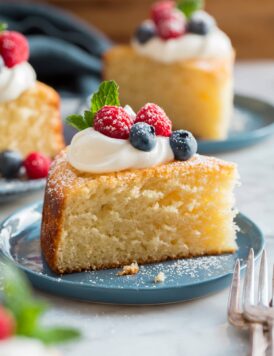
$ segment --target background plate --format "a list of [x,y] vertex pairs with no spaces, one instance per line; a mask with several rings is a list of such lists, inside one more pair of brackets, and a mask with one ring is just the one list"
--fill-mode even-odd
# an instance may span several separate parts
[[208,154],[233,150],[246,147],[254,144],[274,134],[274,106],[264,101],[255,98],[238,95],[236,94],[234,98],[234,111],[227,139],[217,141],[211,140],[213,141],[199,141],[198,149],[200,153]]
[[[274,134],[274,106],[262,100],[250,97],[235,94],[234,101],[234,111],[227,139],[223,140],[201,140],[198,147],[199,153],[209,154],[229,151],[246,147],[254,144]],[[65,139],[67,144],[69,144],[72,137],[77,131],[65,124]],[[88,108],[90,99],[85,99],[80,104],[77,112],[80,112]]]
[[45,187],[46,183],[46,179],[28,180],[23,181],[25,180],[16,179],[8,180],[0,178],[0,203],[2,203],[16,199],[30,192],[42,189]]
[[[231,275],[236,257],[241,259],[241,268],[245,268],[249,249],[253,247],[257,258],[261,252],[264,244],[262,233],[256,225],[242,214],[238,214],[236,221],[240,229],[237,235],[237,242],[240,250],[235,254],[204,257],[170,261],[141,266],[140,271],[137,275],[118,277],[116,274],[118,270],[114,269],[77,273],[60,276],[51,272],[41,256],[39,236],[40,238],[41,211],[42,203],[40,202],[17,211],[0,225],[0,253],[16,263],[18,267],[25,271],[34,286],[45,291],[67,297],[103,303],[122,304],[156,304],[177,302],[197,298],[222,289],[230,283]],[[166,282],[155,284],[154,278],[162,270],[166,276]]]

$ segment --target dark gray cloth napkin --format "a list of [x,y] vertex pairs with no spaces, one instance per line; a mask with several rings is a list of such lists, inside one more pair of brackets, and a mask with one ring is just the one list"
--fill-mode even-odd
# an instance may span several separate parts
[[101,77],[101,71],[102,65],[101,58],[103,53],[111,46],[111,42],[104,35],[94,28],[89,26],[73,16],[57,8],[47,5],[39,5],[31,3],[17,3],[6,1],[0,1],[0,22],[6,22],[11,30],[19,31],[27,36],[29,41],[31,54],[30,61],[37,73],[38,79],[51,85],[64,95],[76,95],[83,96],[88,95],[97,87]]

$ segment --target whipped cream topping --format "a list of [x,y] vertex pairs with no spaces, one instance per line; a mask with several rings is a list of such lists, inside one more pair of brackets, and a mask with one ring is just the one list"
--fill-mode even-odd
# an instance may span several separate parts
[[36,80],[36,74],[32,66],[27,62],[23,62],[11,68],[1,67],[0,72],[0,102],[3,102],[16,99],[26,90],[32,87]]
[[231,56],[232,50],[232,45],[228,36],[217,27],[214,19],[209,15],[203,11],[198,11],[192,16],[196,19],[207,17],[212,23],[213,29],[208,34],[204,35],[195,34],[191,33],[187,33],[175,39],[164,40],[159,37],[154,37],[144,44],[139,43],[136,39],[132,39],[132,47],[140,54],[160,62],[169,63],[175,62],[180,60],[198,58],[225,58]]
[[157,139],[156,145],[151,151],[147,152],[139,150],[133,147],[128,140],[111,138],[96,131],[92,128],[88,128],[79,132],[74,136],[70,145],[68,148],[68,160],[71,165],[79,171],[93,173],[104,173],[115,172],[127,169],[137,169],[146,168],[174,160],[174,155],[169,142],[169,137],[156,136],[156,141]]

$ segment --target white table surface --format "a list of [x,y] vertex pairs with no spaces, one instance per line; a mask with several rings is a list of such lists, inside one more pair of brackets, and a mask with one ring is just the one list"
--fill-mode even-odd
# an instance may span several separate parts
[[[59,348],[67,356],[87,356],[91,355],[102,356],[120,356],[124,355],[137,356],[143,355],[156,356],[217,356],[246,355],[249,336],[244,332],[237,331],[229,325],[226,319],[226,308],[228,293],[227,289],[214,295],[198,300],[174,305],[164,306],[134,307],[99,305],[72,301],[38,292],[35,294],[51,303],[51,307],[44,318],[44,322],[51,325],[55,324],[72,325],[82,330],[83,338],[79,341],[67,344]],[[270,265],[274,263],[274,137],[250,148],[219,155],[219,157],[238,163],[242,182],[242,186],[236,190],[238,209],[256,222],[265,234]],[[236,92],[268,99],[274,102],[274,61],[242,62],[236,65],[235,82]],[[38,192],[18,201],[0,206],[0,220],[16,209],[42,198],[42,193]],[[65,111],[73,111],[71,103],[65,103],[64,107]]]

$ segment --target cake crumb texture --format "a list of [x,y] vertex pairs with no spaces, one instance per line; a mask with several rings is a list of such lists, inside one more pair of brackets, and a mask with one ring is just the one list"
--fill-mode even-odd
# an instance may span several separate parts
[[166,277],[164,273],[164,272],[161,271],[155,276],[154,281],[156,283],[163,283],[165,281]]
[[116,274],[119,276],[130,275],[134,275],[138,273],[139,271],[139,267],[137,263],[138,262],[133,262],[132,264],[124,266],[123,267],[122,271],[120,271]]
[[41,235],[42,250],[48,263],[53,270],[59,273],[95,269],[118,267],[129,265],[135,261],[139,264],[162,261],[172,259],[233,252],[237,249],[235,241],[236,234],[233,220],[235,213],[233,209],[234,203],[233,189],[238,177],[236,165],[216,158],[196,155],[187,161],[175,161],[147,169],[131,170],[98,175],[89,173],[82,173],[76,170],[67,162],[66,154],[64,151],[54,162],[50,171],[45,196]]
[[0,103],[0,151],[7,149],[19,151],[24,157],[34,151],[42,153],[52,158],[63,149],[64,145],[62,125],[60,114],[60,99],[58,93],[52,88],[40,82],[36,82],[34,86],[27,90],[16,99]]

